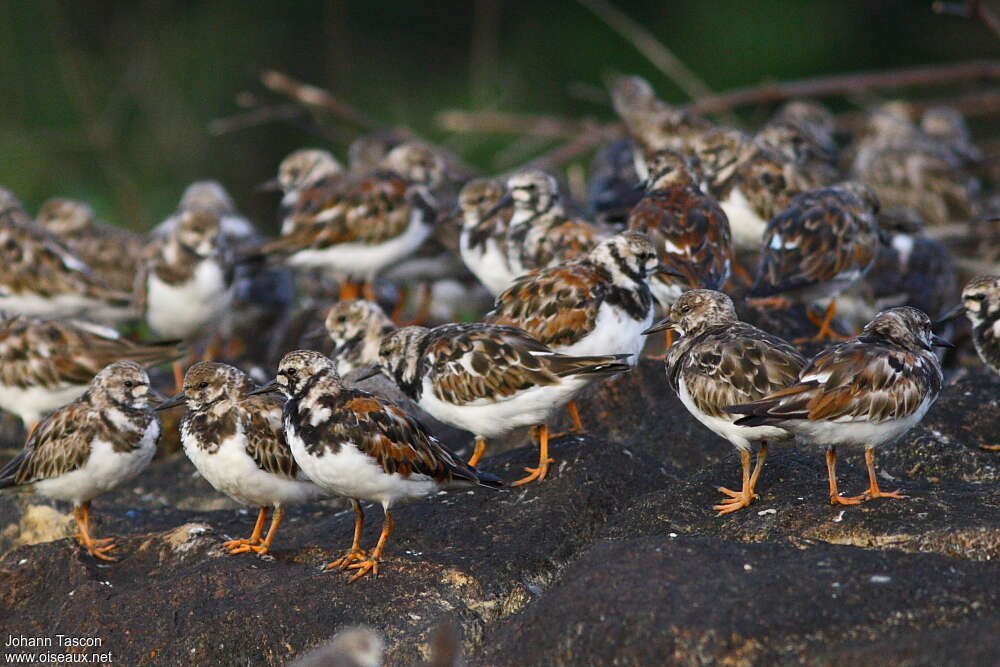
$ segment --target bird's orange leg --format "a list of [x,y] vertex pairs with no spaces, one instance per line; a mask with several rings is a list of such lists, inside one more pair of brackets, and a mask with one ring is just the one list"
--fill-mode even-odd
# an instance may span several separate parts
[[757,455],[756,462],[752,474],[750,468],[751,453],[747,450],[740,450],[742,471],[742,489],[738,492],[720,486],[718,490],[722,493],[730,497],[722,502],[712,508],[718,511],[718,516],[731,513],[750,505],[754,499],[760,497],[755,492],[755,488],[768,453],[767,446],[765,442]]
[[539,464],[537,468],[524,468],[529,475],[513,483],[512,486],[520,486],[535,481],[545,480],[550,462],[551,464],[555,460],[549,457],[549,430],[547,425],[544,424],[539,427],[538,433],[539,441]]
[[343,556],[325,566],[323,570],[340,569],[346,569],[352,563],[356,561],[363,561],[367,560],[368,556],[366,551],[362,549],[360,545],[364,526],[364,512],[360,502],[355,499],[351,499],[355,513],[355,525],[354,536],[351,549]]
[[403,284],[399,289],[399,295],[393,310],[390,316],[390,319],[399,326],[403,326],[402,320],[408,300],[409,294],[409,287]]
[[570,416],[573,422],[573,432],[581,435],[584,431],[584,427],[579,412],[578,407],[575,401],[570,401],[567,407]]
[[175,384],[175,394],[179,394],[183,389],[184,365],[182,361],[178,359],[173,362],[172,366]]
[[866,463],[870,484],[869,489],[863,494],[855,498],[862,501],[878,498],[887,498],[904,499],[908,497],[898,491],[890,492],[884,492],[880,490],[875,469],[875,454],[874,449],[868,448],[865,452]]
[[744,286],[752,286],[754,282],[754,278],[745,266],[735,258],[733,258],[731,266],[733,276],[743,283]]
[[73,509],[78,528],[77,540],[93,557],[106,561],[116,561],[117,559],[106,554],[116,548],[113,538],[94,539],[90,532],[90,500]]
[[229,550],[229,554],[243,553],[250,550],[247,548],[242,548],[251,545],[257,545],[261,543],[261,537],[269,512],[269,507],[261,507],[251,536],[247,539],[242,539],[230,540],[223,543],[223,547]]
[[351,584],[371,572],[374,576],[378,576],[379,570],[379,566],[384,548],[387,541],[394,529],[394,522],[390,510],[385,510],[385,516],[382,531],[376,546],[368,558],[352,564],[348,566],[348,569],[354,569],[359,571],[349,580]]
[[417,310],[414,318],[408,323],[411,325],[424,326],[429,319],[432,296],[432,287],[430,283],[422,283],[420,286],[420,292]]
[[365,299],[374,303],[377,303],[377,297],[374,280],[370,279],[364,282],[362,286],[362,294]]
[[851,497],[844,497],[839,494],[836,473],[836,463],[837,459],[835,447],[829,447],[826,453],[826,460],[828,471],[830,495],[830,503],[833,505],[855,505],[861,502],[859,499]]
[[211,362],[221,357],[224,349],[224,342],[223,337],[219,334],[213,335],[202,356],[201,361]]
[[1000,451],[1000,445],[980,445],[979,447],[981,450],[990,451]]
[[486,439],[480,436],[476,436],[475,447],[472,457],[468,460],[468,466],[476,467],[484,455],[487,447]]
[[[260,517],[266,517],[266,508],[262,508],[253,534],[249,540],[232,541],[240,543],[230,547],[230,554],[235,554],[251,552],[261,555],[268,554],[278,529],[284,518],[284,508],[278,505],[271,519],[271,523],[265,538],[261,540],[260,536],[264,522]],[[225,543],[228,547],[231,542]]]
[[353,282],[348,279],[344,279],[340,285],[339,300],[344,301],[353,300],[358,298],[360,294],[359,285]]
[[844,336],[833,330],[831,326],[837,310],[836,301],[834,298],[830,303],[823,317],[821,318],[814,315],[811,311],[807,310],[807,316],[813,324],[817,325],[819,329],[813,337],[809,338],[803,338],[792,340],[796,343],[811,342],[834,341],[841,341],[848,340],[849,336]]

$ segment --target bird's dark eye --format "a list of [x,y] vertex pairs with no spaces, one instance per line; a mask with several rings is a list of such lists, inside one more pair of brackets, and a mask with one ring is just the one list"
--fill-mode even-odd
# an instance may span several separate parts
[[208,387],[209,385],[210,384],[206,381],[203,381],[199,383],[198,387],[202,389],[204,389]]
[[973,301],[978,301],[980,302],[984,300],[986,295],[984,294],[979,293],[977,294],[972,294],[967,297],[969,299]]
[[130,380],[124,382],[124,386],[127,388],[131,388],[134,386],[134,382]]
[[286,370],[286,375],[291,376],[296,376],[297,374],[297,369],[293,368],[290,368]]
[[337,318],[336,322],[341,324],[346,322],[348,320],[347,319],[346,315],[342,315]]

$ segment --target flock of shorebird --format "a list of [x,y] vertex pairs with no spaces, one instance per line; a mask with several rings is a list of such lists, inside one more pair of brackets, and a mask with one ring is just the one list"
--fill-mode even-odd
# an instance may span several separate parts
[[[73,504],[81,543],[94,557],[113,561],[114,540],[93,537],[90,500],[139,474],[153,458],[162,427],[156,411],[185,406],[178,430],[185,453],[214,489],[261,511],[250,538],[225,542],[230,553],[268,553],[287,506],[333,495],[351,499],[357,517],[352,548],[326,567],[353,571],[353,580],[378,571],[397,502],[462,486],[502,487],[501,479],[478,469],[489,441],[520,427],[534,427],[540,458],[514,486],[546,479],[551,462],[548,425],[565,406],[578,432],[585,428],[573,399],[583,388],[635,367],[651,333],[666,331],[666,381],[692,416],[739,450],[743,482],[713,508],[724,515],[751,505],[770,443],[794,438],[826,449],[830,503],[844,505],[901,494],[879,489],[874,449],[901,436],[921,420],[941,390],[944,372],[935,346],[951,346],[931,328],[965,312],[980,356],[1000,373],[1000,278],[976,278],[960,293],[949,251],[924,230],[962,220],[977,230],[990,206],[980,158],[960,115],[944,107],[919,114],[906,103],[890,103],[870,110],[866,127],[845,143],[829,110],[814,102],[790,102],[753,135],[671,108],[641,78],[627,76],[613,83],[613,103],[629,134],[598,152],[585,215],[575,215],[555,175],[536,169],[520,169],[501,178],[473,178],[451,154],[428,143],[379,134],[353,144],[349,169],[324,149],[298,150],[282,161],[274,185],[282,191],[280,237],[263,239],[216,182],[195,183],[186,191],[178,210],[145,238],[99,222],[85,203],[51,199],[32,220],[11,193],[0,190],[0,310],[7,314],[0,337],[0,407],[19,416],[30,430],[25,448],[0,471],[0,487],[24,487]],[[380,373],[426,414],[476,437],[471,461],[460,460],[401,405],[353,386]],[[300,348],[287,323],[320,306],[333,354],[300,349],[262,361],[252,351]],[[864,446],[870,481],[863,496],[843,497],[836,486],[836,447]],[[423,323],[450,292],[453,320],[468,316],[479,293],[488,293],[494,308],[474,322],[396,326],[408,309]],[[793,343],[769,333],[786,316],[816,330],[811,340],[836,342],[808,360]],[[381,503],[386,518],[375,548],[362,548],[363,501]],[[153,390],[145,368],[174,361],[176,394],[168,399]],[[117,331],[136,320],[165,342],[145,343]]]

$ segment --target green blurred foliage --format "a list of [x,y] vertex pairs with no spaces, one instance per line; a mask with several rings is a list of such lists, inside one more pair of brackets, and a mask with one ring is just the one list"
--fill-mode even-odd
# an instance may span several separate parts
[[[256,77],[262,68],[273,68],[324,87],[386,123],[408,125],[424,135],[446,142],[472,163],[490,170],[495,153],[516,138],[472,135],[447,136],[434,126],[434,114],[446,108],[491,109],[611,118],[607,103],[570,94],[580,83],[599,90],[613,74],[633,72],[648,76],[664,97],[681,103],[686,97],[624,39],[574,1],[478,0],[426,3],[404,1],[172,0],[0,0],[0,82],[5,93],[0,118],[0,183],[14,190],[31,210],[54,194],[77,197],[91,202],[105,220],[145,230],[173,209],[185,184],[212,177],[226,184],[244,210],[266,224],[274,217],[275,197],[256,193],[252,186],[271,177],[283,154],[303,145],[324,145],[343,155],[346,144],[318,133],[307,123],[274,122],[214,137],[206,129],[212,120],[244,112],[237,99],[272,104],[284,101],[262,89]],[[615,3],[651,31],[716,90],[758,82],[856,70],[994,57],[998,44],[986,30],[971,21],[932,14],[929,0],[679,0]],[[342,137],[354,132],[320,115]]]

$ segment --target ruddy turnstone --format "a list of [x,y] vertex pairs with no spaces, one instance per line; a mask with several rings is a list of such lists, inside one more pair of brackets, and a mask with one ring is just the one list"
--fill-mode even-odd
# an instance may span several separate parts
[[[767,455],[769,442],[789,439],[793,435],[786,430],[772,425],[746,426],[735,425],[737,417],[726,412],[725,407],[758,400],[797,381],[806,360],[787,342],[738,319],[733,303],[727,295],[716,291],[697,289],[683,293],[671,307],[667,317],[646,330],[646,334],[671,329],[677,331],[682,338],[667,352],[666,365],[668,382],[692,416],[716,434],[730,441],[739,450],[742,467],[742,486],[740,491],[718,488],[728,499],[713,507],[721,516],[749,506],[756,497],[755,488]],[[751,450],[756,442],[760,445],[756,463],[751,473]]]
[[[634,232],[623,232],[601,242],[583,258],[522,275],[505,291],[497,297],[495,308],[482,320],[486,323],[518,327],[556,353],[573,356],[621,354],[630,355],[630,363],[636,364],[645,342],[641,334],[652,322],[655,303],[647,280],[660,267],[656,249],[645,235]],[[571,401],[568,405],[577,433],[584,430],[575,402]]]
[[629,355],[571,356],[556,353],[518,328],[481,323],[445,324],[431,329],[413,326],[395,330],[384,336],[380,348],[378,369],[395,382],[405,395],[439,421],[473,433],[476,437],[476,447],[472,462],[482,459],[488,438],[499,437],[521,426],[539,426],[539,467],[526,469],[530,474],[513,485],[519,485],[546,478],[549,464],[547,422],[553,413],[571,400],[576,393],[594,381],[630,370]]
[[91,534],[90,505],[93,498],[133,478],[145,469],[153,458],[161,429],[153,408],[159,397],[150,387],[149,378],[137,363],[125,361],[111,364],[98,373],[85,393],[73,402],[59,409],[41,423],[29,437],[24,450],[0,470],[0,488],[21,487],[53,499],[72,502],[79,531],[77,539],[90,554],[102,560],[113,561],[114,557],[108,555],[116,546],[112,538],[96,539]]
[[[886,310],[876,316],[858,336],[829,348],[812,359],[800,373],[797,382],[755,401],[726,408],[727,412],[743,416],[735,421],[735,425],[749,427],[774,426],[787,430],[809,442],[826,447],[831,504],[849,505],[878,497],[904,498],[899,492],[880,491],[875,470],[875,447],[898,439],[919,422],[936,399],[942,384],[942,372],[939,360],[932,350],[934,346],[951,347],[950,343],[933,334],[931,321],[922,311],[906,306]],[[838,491],[836,473],[836,447],[842,445],[864,445],[870,485],[863,497],[842,497]]]
[[[250,395],[257,388],[251,378],[238,369],[221,363],[200,362],[187,369],[182,392],[158,406],[157,411],[187,404],[188,410],[180,422],[181,440],[185,453],[201,474],[214,488],[240,503],[260,508],[251,538],[234,540],[224,543],[230,554],[252,552],[262,555],[269,552],[287,505],[304,503],[326,495],[325,491],[308,480],[297,465],[285,438],[282,415],[284,400],[272,394]],[[266,537],[261,537],[271,506],[275,509]]]
[[[329,151],[312,148],[296,150],[283,159],[279,166],[277,178],[263,186],[269,188],[272,184],[281,190],[283,194],[279,210],[279,219],[282,224],[282,234],[289,232],[292,222],[290,215],[299,205],[301,200],[317,192],[321,192],[335,186],[338,181],[344,177],[345,172],[341,164]],[[286,219],[290,225],[286,230]]]
[[[317,352],[300,350],[287,353],[280,362],[275,381],[253,393],[281,391],[288,399],[284,409],[284,430],[295,460],[308,477],[324,489],[352,500],[356,517],[354,539],[351,549],[342,557],[327,565],[326,569],[357,569],[352,582],[371,572],[377,576],[385,545],[395,526],[390,508],[397,502],[421,497],[444,490],[478,485],[494,488],[502,487],[501,480],[461,462],[418,423],[393,403],[365,392],[346,387],[338,374],[335,362]],[[361,501],[379,502],[383,507],[385,519],[377,545],[369,554],[360,545],[364,519]]]
[[959,290],[957,268],[949,250],[944,244],[926,235],[922,220],[911,210],[881,211],[878,220],[882,242],[878,246],[875,264],[857,285],[838,299],[838,311],[849,315],[859,329],[880,311],[890,307],[908,305],[923,311],[934,320],[942,317],[954,301],[954,296]]
[[[668,308],[686,286],[719,290],[730,276],[733,256],[729,224],[725,214],[714,198],[704,193],[698,186],[686,159],[675,151],[663,150],[650,155],[648,162],[648,178],[645,195],[629,215],[628,229],[648,235],[655,245],[664,268],[653,275],[650,282],[651,289],[663,308]],[[684,276],[682,281],[677,274]]]
[[937,106],[926,109],[921,118],[920,126],[925,135],[937,144],[949,151],[962,163],[966,165],[975,165],[983,160],[983,152],[974,144],[964,116],[957,110],[951,107]]
[[688,150],[690,141],[693,137],[714,127],[712,123],[687,111],[675,108],[659,99],[652,87],[646,80],[637,76],[626,76],[616,79],[612,84],[611,96],[615,110],[622,119],[630,135],[636,143],[634,162],[637,173],[642,180],[649,179],[646,157],[655,152],[666,149],[682,152]]
[[125,229],[97,221],[93,209],[84,202],[63,198],[53,198],[43,203],[36,217],[37,221],[87,264],[92,271],[114,289],[127,293],[133,289],[136,274],[145,244],[141,236]]
[[566,216],[562,205],[558,182],[552,175],[537,169],[526,169],[509,176],[506,185],[508,193],[493,210],[485,214],[485,219],[490,219],[512,204],[514,209],[507,226],[506,253],[511,274],[515,277],[531,270],[553,265],[585,255],[603,238],[611,234],[609,229],[587,221]]
[[875,262],[879,240],[879,230],[877,221],[878,201],[868,188],[858,183],[847,182],[834,186],[810,191],[797,196],[790,207],[768,223],[756,280],[748,296],[762,304],[797,302],[807,304],[824,299],[831,299],[823,320],[815,322],[820,327],[815,339],[838,338],[830,326],[836,311],[836,296],[862,279]]
[[949,319],[964,314],[971,323],[973,343],[981,360],[996,373],[1000,374],[1000,276],[978,276],[969,281],[961,292],[962,301],[944,317]]
[[[229,269],[218,215],[205,210],[183,212],[180,222],[166,239],[154,242],[137,280],[136,303],[150,328],[159,336],[190,341],[206,334],[213,323],[219,324],[225,316],[231,297]],[[174,366],[175,386],[179,389],[182,382],[181,365],[178,361]]]
[[337,303],[329,309],[324,322],[326,331],[335,346],[331,355],[337,361],[338,373],[345,375],[357,369],[370,367],[378,361],[379,348],[383,336],[397,327],[377,304],[364,300],[351,300]]
[[115,329],[77,320],[45,320],[18,316],[0,319],[0,408],[17,415],[30,430],[44,415],[74,400],[86,391],[92,380],[104,367],[115,361],[132,361],[147,367],[167,362],[180,356],[181,352],[174,342],[144,344],[133,342],[123,337]]
[[198,211],[213,214],[219,218],[221,234],[228,245],[238,245],[242,242],[254,239],[258,234],[252,223],[239,212],[234,201],[226,189],[216,181],[207,180],[191,183],[182,194],[177,211],[162,222],[151,232],[151,236],[156,239],[168,238],[187,215]]
[[511,215],[509,210],[500,210],[490,217],[485,216],[497,207],[504,198],[505,192],[503,184],[496,180],[488,179],[476,179],[467,183],[460,192],[458,201],[462,219],[462,228],[460,238],[460,254],[466,266],[486,288],[495,295],[507,288],[516,276],[511,270],[507,257],[506,236]]
[[956,154],[951,139],[933,138],[925,133],[896,108],[882,106],[871,112],[869,133],[860,139],[854,151],[851,177],[873,188],[884,207],[914,208],[929,225],[942,225],[978,217],[980,182],[970,172],[964,158]]
[[380,169],[356,182],[336,189],[325,200],[303,201],[286,221],[290,231],[273,241],[261,245],[254,253],[280,258],[289,266],[296,269],[321,269],[338,277],[344,286],[342,300],[357,297],[356,279],[365,281],[367,297],[374,297],[373,280],[380,272],[413,253],[429,236],[437,218],[436,202],[430,192],[443,181],[444,163],[431,148],[411,141],[396,147],[385,158]]
[[92,272],[82,259],[69,250],[44,228],[29,217],[15,196],[7,190],[0,188],[0,258],[4,267],[0,274],[0,312],[42,317],[63,317],[84,316],[95,319],[119,319],[130,312],[131,296],[113,289]]

